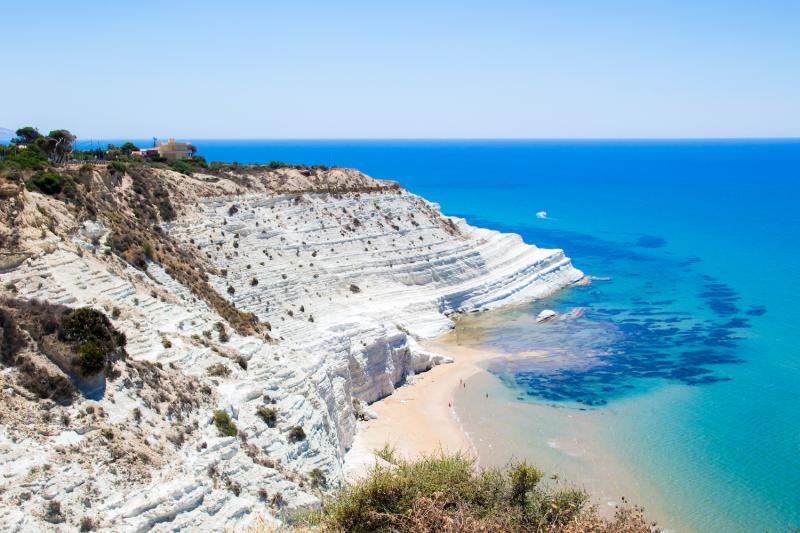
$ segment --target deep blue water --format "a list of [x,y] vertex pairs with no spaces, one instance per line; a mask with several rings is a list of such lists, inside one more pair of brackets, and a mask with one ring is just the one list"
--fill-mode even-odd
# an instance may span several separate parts
[[[589,275],[608,278],[531,305],[522,311],[531,315],[548,306],[562,312],[582,310],[581,317],[534,328],[510,314],[506,324],[483,332],[489,343],[513,351],[546,347],[557,356],[542,362],[518,362],[490,368],[525,401],[550,402],[578,409],[612,409],[620,399],[641,399],[642,410],[620,425],[620,453],[663,488],[664,499],[676,498],[672,509],[697,531],[782,531],[800,524],[800,313],[795,302],[800,294],[800,141],[197,141],[199,152],[209,160],[248,162],[281,161],[356,167],[375,177],[397,180],[412,191],[441,204],[444,213],[466,217],[472,223],[521,234],[528,243],[564,249],[575,265]],[[647,399],[668,388],[684,388],[692,393],[671,405],[650,405]],[[538,219],[534,213],[547,210],[548,219]]]

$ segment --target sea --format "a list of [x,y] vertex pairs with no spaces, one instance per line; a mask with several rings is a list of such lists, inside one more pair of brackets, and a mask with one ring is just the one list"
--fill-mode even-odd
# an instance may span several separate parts
[[[445,214],[463,217],[471,224],[520,234],[527,243],[563,250],[592,281],[529,304],[466,316],[456,324],[458,342],[509,354],[491,361],[456,397],[455,408],[484,465],[499,466],[514,460],[532,461],[552,477],[585,486],[600,506],[612,507],[626,498],[672,532],[781,532],[800,527],[800,196],[800,140],[296,140],[197,140],[198,153],[211,161],[258,163],[273,161],[355,167],[374,177],[399,181],[407,189],[439,204]],[[559,312],[558,319],[539,323],[534,318],[545,308]],[[539,351],[547,355],[529,358],[519,353]]]

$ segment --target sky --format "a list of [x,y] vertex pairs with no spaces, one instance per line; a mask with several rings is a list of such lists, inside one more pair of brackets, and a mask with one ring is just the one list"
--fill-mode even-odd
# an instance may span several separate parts
[[147,1],[41,0],[6,2],[0,11],[4,49],[0,80],[0,127],[36,126],[42,130],[68,128],[82,138],[362,138],[613,138],[800,137],[800,0],[657,1],[368,1]]

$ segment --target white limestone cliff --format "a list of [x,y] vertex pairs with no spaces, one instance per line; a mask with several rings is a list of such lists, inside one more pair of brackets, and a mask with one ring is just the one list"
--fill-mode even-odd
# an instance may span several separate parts
[[[234,333],[217,311],[154,262],[144,272],[105,252],[108,235],[101,220],[73,224],[69,240],[28,233],[29,258],[0,272],[0,285],[15,297],[103,309],[126,336],[130,360],[154,362],[174,373],[175,384],[186,375],[210,386],[211,394],[205,404],[180,424],[162,414],[158,403],[147,406],[124,379],[111,382],[102,398],[55,407],[74,422],[67,424],[37,420],[25,427],[24,420],[8,412],[17,396],[7,388],[2,394],[6,407],[0,422],[1,522],[8,531],[33,531],[76,524],[89,515],[99,527],[120,531],[222,529],[246,522],[254,514],[279,518],[284,509],[313,503],[317,496],[308,475],[317,468],[331,487],[342,481],[343,456],[353,441],[358,407],[390,394],[409,376],[447,360],[421,349],[415,340],[435,336],[452,327],[448,315],[544,297],[583,278],[561,250],[539,249],[517,236],[469,226],[464,220],[442,217],[436,205],[396,187],[363,187],[377,182],[350,171],[344,176],[360,185],[326,193],[316,182],[291,181],[279,191],[240,189],[225,182],[182,203],[179,216],[161,227],[175,242],[193,249],[210,264],[209,285],[236,305],[271,326],[271,340]],[[141,453],[155,457],[135,476],[116,473],[114,457],[104,455],[104,425],[113,425],[117,441],[141,442]],[[214,408],[229,412],[241,437],[220,437],[210,418]],[[42,513],[48,501],[58,501],[65,522],[54,527]],[[275,410],[278,422],[271,428],[256,412],[263,405]],[[29,205],[52,205],[52,200],[25,191]],[[288,436],[293,427],[301,427],[307,438],[295,442]],[[73,457],[83,454],[96,460],[78,464]],[[189,178],[169,175],[167,179],[193,184]],[[226,370],[208,375],[215,364]],[[177,425],[182,438],[172,438]]]

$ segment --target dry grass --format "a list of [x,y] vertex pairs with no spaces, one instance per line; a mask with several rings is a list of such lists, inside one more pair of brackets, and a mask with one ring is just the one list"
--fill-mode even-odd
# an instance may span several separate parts
[[[252,313],[240,311],[228,300],[211,287],[208,281],[208,273],[214,271],[214,267],[200,254],[190,247],[180,245],[161,229],[160,224],[174,219],[178,215],[174,197],[179,196],[176,185],[166,178],[161,170],[142,165],[128,164],[123,172],[98,165],[87,174],[74,169],[70,171],[80,183],[75,198],[69,205],[76,219],[99,219],[111,229],[110,242],[113,251],[127,262],[145,271],[149,260],[161,265],[167,273],[184,285],[213,308],[241,335],[260,335],[268,339],[266,330]],[[123,186],[126,175],[130,181],[130,187]]]
[[649,533],[657,530],[654,524],[647,521],[641,509],[623,503],[612,520],[600,517],[595,507],[590,504],[586,493],[568,486],[545,484],[539,470],[522,462],[501,470],[476,468],[473,460],[461,455],[438,454],[413,461],[395,460],[390,467],[375,466],[368,476],[357,484],[346,487],[325,501],[320,512],[311,513],[296,521],[302,528],[315,527],[324,532],[349,532],[486,533],[490,532],[527,533]]

